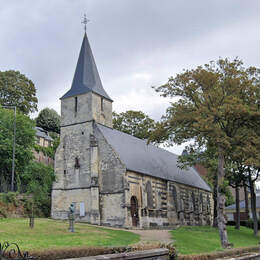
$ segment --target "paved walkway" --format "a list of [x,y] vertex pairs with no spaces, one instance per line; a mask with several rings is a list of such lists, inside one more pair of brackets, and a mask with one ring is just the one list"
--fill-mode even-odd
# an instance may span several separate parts
[[167,230],[127,230],[129,231],[140,235],[141,242],[156,242],[165,243],[167,244],[173,242],[172,238],[171,237],[170,232]]
[[[103,226],[104,228],[116,230],[122,230],[135,233],[140,235],[140,242],[143,243],[150,243],[155,242],[167,244],[171,243],[175,240],[172,240],[170,232],[170,230],[165,230],[151,229],[147,230],[137,229],[129,229],[119,228],[113,227]],[[85,224],[88,225],[93,226],[90,224]]]

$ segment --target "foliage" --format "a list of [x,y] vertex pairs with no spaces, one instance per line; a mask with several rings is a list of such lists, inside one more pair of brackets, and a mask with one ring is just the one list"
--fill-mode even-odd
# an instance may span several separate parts
[[[35,137],[34,122],[27,116],[17,111],[16,120],[16,145],[15,162],[16,182],[19,178],[19,175],[23,172],[24,168],[33,157],[32,153],[32,149],[34,144]],[[14,111],[10,110],[4,109],[0,107],[0,159],[0,168],[1,182],[5,182],[10,183],[11,181],[12,157],[13,149],[14,118]]]
[[54,137],[52,137],[53,139],[52,149],[53,151],[53,160],[54,158],[55,154],[58,147],[60,143],[60,137],[58,136]]
[[5,203],[7,203],[5,204],[11,203],[15,205],[17,205],[17,198],[16,198],[18,193],[14,192],[9,192],[7,193],[0,193],[0,200]]
[[47,108],[45,108],[41,110],[37,118],[36,119],[36,125],[43,128],[44,130],[57,133],[60,133],[60,124],[61,118],[59,114],[53,109]]
[[89,247],[100,246],[98,247],[107,246],[124,246],[135,243],[139,241],[139,235],[127,231],[107,229],[82,223],[75,223],[75,232],[73,233],[68,232],[68,222],[51,220],[52,219],[35,219],[35,227],[30,230],[28,223],[28,219],[12,219],[0,219],[1,241],[20,241],[19,244],[22,250],[37,250],[56,249],[60,248],[64,249],[68,248]]
[[[175,241],[176,248],[180,254],[197,254],[201,253],[217,251],[221,250],[221,246],[218,234],[218,230],[214,228],[205,226],[188,226],[186,227],[182,227],[172,231],[171,230],[172,236]],[[246,247],[251,246],[258,245],[259,239],[253,235],[251,229],[245,227],[241,227],[241,230],[237,230],[232,226],[227,226],[227,228],[229,239],[234,246],[235,247]]]
[[54,159],[56,151],[60,143],[60,137],[57,135],[53,135],[52,138],[53,138],[53,142],[52,145],[47,147],[39,145],[36,143],[34,144],[34,148],[38,153],[41,152],[46,156],[50,157],[50,158]]
[[41,217],[45,215],[44,211],[46,207],[42,207],[42,205],[33,203],[34,202],[33,197],[31,194],[21,193],[23,194],[16,192],[9,192],[7,193],[0,193],[0,219],[1,217],[8,218],[17,218],[27,217],[30,213],[31,215],[32,208],[32,204],[34,207],[34,215],[37,216]]
[[237,130],[243,127],[245,131],[249,131],[249,127],[257,127],[259,116],[259,106],[258,102],[260,94],[259,81],[260,70],[252,67],[245,69],[242,66],[242,61],[236,59],[230,62],[226,59],[219,59],[218,61],[198,67],[193,70],[187,70],[183,73],[169,79],[168,83],[154,89],[165,97],[181,97],[178,101],[171,104],[167,111],[160,125],[151,137],[159,142],[167,141],[171,146],[172,142],[180,144],[186,141],[194,140],[201,147],[206,144],[210,140],[218,147],[222,148],[228,152],[235,145],[239,144],[238,138],[242,138],[242,134]]
[[119,113],[119,114],[113,112],[113,128],[126,133],[132,135],[141,139],[148,139],[150,135],[151,131],[155,130],[155,121],[141,111],[136,111],[130,110],[128,111]]
[[38,100],[36,96],[36,90],[34,85],[32,81],[18,71],[8,70],[10,71],[0,72],[0,105],[9,106],[16,106],[22,113],[26,114],[37,111],[37,106]]
[[53,159],[54,159],[55,151],[53,148],[53,146],[49,146],[47,147],[41,146],[37,144],[34,145],[35,152],[36,150],[39,154],[40,150],[44,155],[49,157]]
[[21,180],[24,185],[26,185],[27,189],[27,193],[33,195],[33,199],[35,206],[35,208],[41,208],[41,210],[45,216],[49,216],[50,214],[50,204],[51,202],[50,197],[52,184],[55,179],[55,176],[53,168],[49,166],[47,166],[41,163],[33,161],[31,161],[26,167],[23,174],[21,176]]
[[225,184],[223,192],[224,193],[226,198],[225,205],[226,206],[228,206],[234,204],[235,202],[234,198],[231,192],[229,187],[228,182],[225,182]]
[[[189,141],[194,141],[194,146],[201,148],[206,147],[209,142],[215,145],[217,153],[218,163],[218,172],[217,176],[218,186],[218,223],[222,246],[227,247],[228,241],[225,229],[224,205],[225,199],[221,191],[224,182],[225,172],[225,163],[228,156],[234,152],[235,147],[240,146],[245,147],[241,142],[244,138],[248,140],[248,138],[255,129],[257,129],[260,122],[260,70],[256,68],[252,67],[245,69],[242,62],[237,59],[230,61],[226,59],[219,59],[218,61],[198,67],[192,70],[187,70],[182,73],[170,78],[167,84],[154,89],[165,97],[179,97],[178,101],[171,104],[161,122],[150,138],[151,140],[160,142],[167,141],[170,145],[173,143],[179,144]],[[249,154],[260,153],[252,145]]]

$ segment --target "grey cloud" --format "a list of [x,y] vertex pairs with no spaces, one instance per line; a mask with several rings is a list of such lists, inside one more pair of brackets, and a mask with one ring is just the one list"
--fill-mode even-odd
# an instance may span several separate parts
[[[129,1],[115,0],[97,1],[91,0],[87,1],[79,0],[75,1],[65,0],[48,1],[44,0],[38,0],[2,1],[0,12],[1,35],[0,48],[0,70],[16,69],[25,74],[35,82],[38,91],[39,107],[42,108],[47,105],[55,108],[59,107],[58,99],[70,88],[83,35],[83,28],[80,22],[85,11],[90,21],[88,28],[88,35],[104,87],[114,100],[116,108],[117,97],[127,97],[130,92],[136,92],[140,101],[137,106],[145,111],[149,106],[140,100],[149,100],[150,91],[138,92],[139,89],[164,83],[168,77],[184,68],[196,66],[222,56],[234,57],[239,56],[249,65],[260,66],[259,55],[257,51],[259,42],[260,2],[256,0],[247,1],[241,0],[214,0],[210,1],[202,0],[166,0],[162,1],[150,0],[133,0]],[[165,102],[158,99],[154,108],[150,110],[151,116],[158,118],[160,113],[165,109]],[[146,73],[152,75],[151,81],[133,81],[132,75],[137,73]]]

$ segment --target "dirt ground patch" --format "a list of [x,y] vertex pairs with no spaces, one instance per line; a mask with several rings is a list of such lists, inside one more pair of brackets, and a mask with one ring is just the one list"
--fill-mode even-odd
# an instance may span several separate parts
[[128,230],[134,233],[139,234],[140,236],[141,241],[146,242],[158,242],[167,244],[173,242],[172,238],[171,240],[171,235],[169,231],[167,230]]

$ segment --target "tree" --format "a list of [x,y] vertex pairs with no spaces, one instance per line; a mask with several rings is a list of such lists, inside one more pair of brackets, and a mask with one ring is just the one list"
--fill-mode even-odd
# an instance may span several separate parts
[[49,166],[47,166],[41,163],[33,161],[31,161],[25,168],[23,174],[21,174],[21,181],[23,185],[26,185],[27,189],[27,193],[32,194],[33,196],[33,200],[37,209],[38,207],[43,212],[45,216],[49,216],[50,211],[51,197],[51,189],[53,181],[55,181],[55,176],[53,168]]
[[36,119],[36,125],[43,128],[44,130],[53,132],[57,133],[60,133],[60,124],[61,118],[59,114],[53,109],[47,108],[43,108],[45,109],[41,110],[37,118]]
[[[192,146],[186,147],[185,151],[178,159],[178,167],[183,168],[187,167],[187,166],[191,167],[195,165],[202,165],[207,171],[207,175],[204,177],[206,181],[211,187],[213,190],[213,208],[214,206],[213,215],[213,226],[215,227],[219,226],[217,224],[217,171],[218,161],[216,148],[213,144],[207,143],[206,147],[202,149],[198,148]],[[224,185],[222,190],[225,195],[226,199],[226,206],[230,205],[234,203],[233,197],[228,187],[228,182],[226,181]]]
[[238,229],[240,229],[240,206],[239,189],[243,186],[245,178],[245,165],[240,160],[238,161],[232,161],[232,154],[227,160],[231,161],[230,162],[229,166],[231,167],[225,167],[226,173],[226,179],[228,180],[229,186],[230,186],[235,189],[235,196],[236,212],[236,216],[235,220],[236,224],[235,228]]
[[136,111],[130,110],[129,111],[123,112],[119,114],[113,112],[113,128],[126,133],[132,135],[141,139],[148,139],[150,135],[151,131],[155,129],[155,121],[152,119],[147,115],[140,111]]
[[240,137],[237,139],[240,145],[235,147],[235,149],[232,154],[232,156],[239,166],[244,169],[243,174],[243,184],[249,187],[250,191],[251,209],[253,219],[254,229],[254,234],[257,235],[258,233],[258,226],[257,219],[256,204],[255,183],[258,179],[260,171],[260,131],[257,127],[255,128],[245,129],[245,127],[239,131]]
[[[180,144],[187,141],[193,141],[199,147],[205,147],[208,142],[214,143],[216,147],[218,159],[218,169],[217,173],[218,181],[218,226],[221,243],[223,248],[229,247],[229,244],[226,229],[226,222],[224,214],[225,202],[225,197],[222,191],[225,177],[225,158],[232,152],[233,148],[240,145],[240,139],[246,137],[250,128],[256,129],[260,122],[260,70],[256,68],[252,67],[245,69],[242,62],[238,58],[231,61],[224,59],[220,59],[215,62],[210,63],[192,70],[187,70],[182,73],[170,78],[167,83],[154,89],[165,97],[179,97],[178,101],[171,103],[164,116],[161,123],[151,137],[151,140],[161,142],[166,140],[170,144],[175,143]],[[240,131],[243,127],[244,136],[242,136]]]
[[[23,172],[24,168],[33,157],[32,151],[35,140],[35,136],[34,121],[27,116],[18,111],[16,118],[16,146],[15,161],[16,183],[19,178],[19,173]],[[14,116],[14,111],[12,110],[4,109],[0,107],[0,159],[0,170],[1,184],[6,183],[11,183],[12,156],[13,148],[13,138]]]
[[18,71],[8,70],[10,71],[0,72],[0,105],[5,106],[16,106],[19,110],[25,114],[30,114],[28,113],[37,111],[37,106],[38,100],[36,96],[36,90],[34,85],[32,81]]

